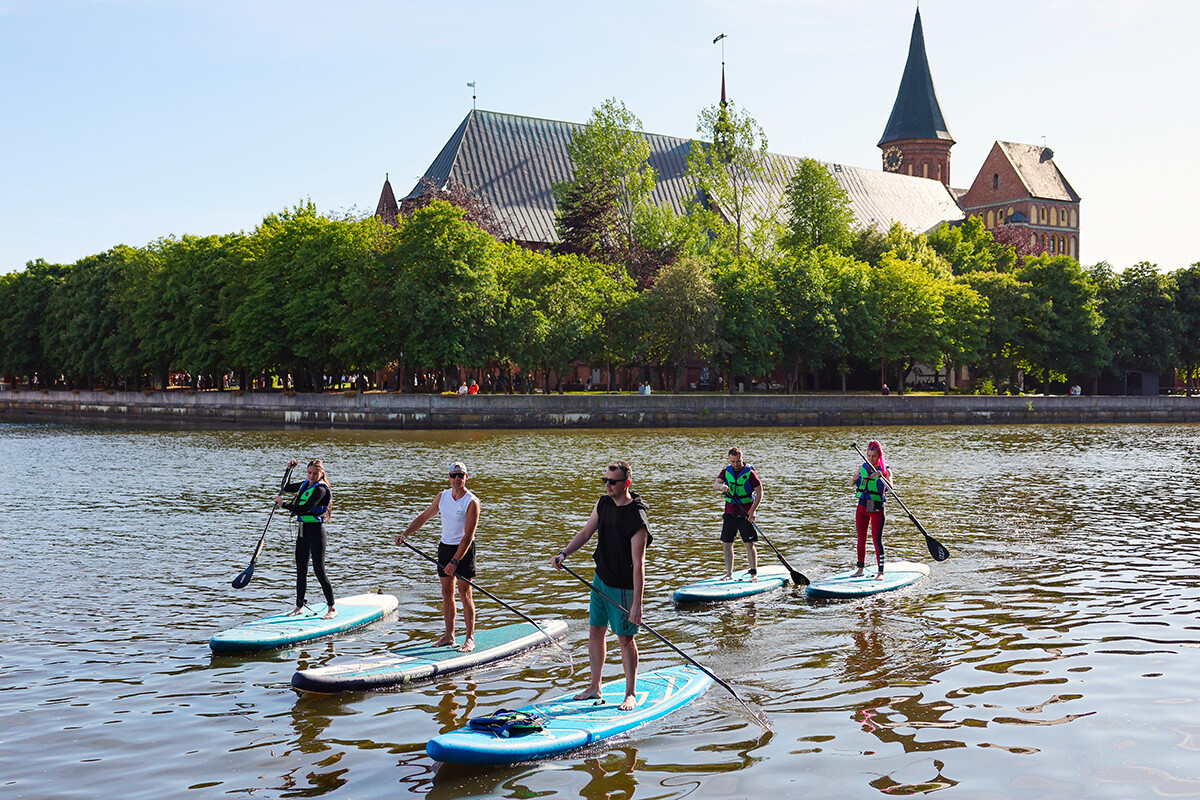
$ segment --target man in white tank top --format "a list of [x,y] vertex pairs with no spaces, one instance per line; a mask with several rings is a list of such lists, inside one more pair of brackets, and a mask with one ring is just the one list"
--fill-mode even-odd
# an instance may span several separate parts
[[[465,486],[469,476],[463,463],[456,461],[449,466],[448,475],[450,488],[442,491],[426,509],[396,538],[396,544],[401,546],[407,537],[419,529],[435,515],[441,515],[442,533],[438,549],[438,574],[440,579],[445,627],[445,633],[434,646],[452,645],[456,643],[455,633],[456,611],[454,596],[455,575],[469,580],[475,577],[475,557],[474,536],[480,513],[480,500]],[[475,648],[474,636],[476,616],[471,584],[460,579],[458,588],[463,610],[465,637],[459,651],[469,652]]]

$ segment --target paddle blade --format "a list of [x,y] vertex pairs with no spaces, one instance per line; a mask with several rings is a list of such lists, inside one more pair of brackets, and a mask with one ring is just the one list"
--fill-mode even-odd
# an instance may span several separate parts
[[790,570],[790,574],[793,581],[796,585],[803,587],[809,585],[810,581],[807,577],[795,570]]
[[939,542],[925,533],[926,542],[931,555],[935,560],[939,562],[947,560],[950,556],[949,551]]
[[245,587],[251,580],[254,570],[254,564],[252,563],[232,581],[232,588],[239,589]]

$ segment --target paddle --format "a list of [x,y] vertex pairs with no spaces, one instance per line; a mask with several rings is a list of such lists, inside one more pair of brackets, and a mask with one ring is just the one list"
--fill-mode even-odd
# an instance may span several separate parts
[[[508,604],[470,580],[456,573],[455,577],[479,591],[532,624],[553,644],[565,653],[570,659],[570,653],[556,640],[547,633],[537,622],[514,607]],[[439,566],[437,559],[430,556],[404,540],[402,544],[427,560]]]
[[[707,668],[702,665],[681,649],[667,639],[643,620],[639,625],[647,630],[661,641],[711,678],[730,693],[751,715],[754,720],[768,731],[773,729],[769,722],[742,699],[731,686]],[[597,591],[593,584],[578,574],[563,562],[562,568],[593,591]],[[629,610],[615,601],[608,599],[628,616]]]
[[[248,584],[252,577],[256,561],[262,550],[265,542],[265,537],[275,511],[279,506],[274,504],[262,534],[253,553],[248,567],[237,576],[232,582],[233,588],[238,589],[242,588]],[[282,492],[288,481],[294,465],[288,467],[281,483],[280,493]]]
[[756,532],[772,549],[783,566],[789,571],[792,581],[799,586],[806,586],[810,584],[810,580],[801,573],[791,567],[790,565],[778,550],[757,525],[753,520],[749,520],[749,514],[737,504],[734,504],[750,523]]
[[896,493],[893,486],[887,480],[880,471],[872,467],[856,444],[852,444],[853,449],[857,452],[873,473],[878,474],[880,479],[900,505],[912,522],[923,535],[932,558],[939,562],[946,560],[950,557],[949,551],[928,533],[923,526],[915,517]]

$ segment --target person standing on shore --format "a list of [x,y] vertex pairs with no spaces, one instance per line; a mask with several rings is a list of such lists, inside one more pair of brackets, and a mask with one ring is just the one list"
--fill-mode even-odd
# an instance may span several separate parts
[[723,544],[725,579],[732,578],[734,538],[740,534],[746,549],[751,581],[757,581],[757,555],[756,551],[757,533],[754,523],[756,511],[763,497],[763,486],[753,467],[744,462],[742,450],[738,447],[732,447],[728,452],[729,466],[725,467],[713,483],[713,489],[724,494],[725,504],[722,520],[721,540]]
[[884,462],[881,444],[873,439],[867,446],[866,455],[867,461],[862,464],[852,480],[858,500],[855,520],[857,535],[857,571],[853,573],[855,577],[864,575],[867,528],[870,524],[878,568],[876,579],[882,579],[884,572],[884,553],[882,533],[885,520],[884,507],[886,488],[884,480],[892,481],[892,474]]
[[456,609],[453,584],[458,583],[458,592],[462,604],[465,629],[465,638],[459,652],[471,652],[475,647],[476,612],[471,585],[465,581],[456,581],[456,576],[470,580],[476,576],[475,534],[481,509],[479,500],[466,486],[469,475],[463,463],[455,460],[450,466],[448,472],[449,489],[441,491],[428,508],[419,515],[396,539],[397,546],[434,516],[440,514],[442,529],[437,558],[446,633],[433,646],[444,646],[455,644]]
[[[294,502],[285,502],[283,495],[276,495],[274,499],[277,506],[284,508],[295,516],[299,527],[295,550],[296,576],[296,607],[288,616],[301,614],[305,601],[308,564],[311,557],[313,570],[325,596],[327,609],[324,619],[331,619],[337,616],[332,586],[326,575],[325,560],[327,541],[325,526],[331,515],[332,494],[321,459],[314,459],[307,464],[307,480],[286,484],[281,491],[296,494]],[[292,459],[288,464],[288,469],[294,467],[298,462]]]
[[625,694],[620,710],[632,710],[636,705],[636,678],[639,656],[635,636],[642,621],[642,607],[645,583],[645,553],[652,540],[648,527],[647,506],[637,493],[630,491],[632,471],[625,461],[614,461],[608,465],[604,478],[605,495],[599,499],[583,527],[550,562],[557,569],[561,569],[567,557],[584,546],[598,530],[599,536],[593,556],[596,567],[589,607],[589,653],[590,681],[588,687],[575,696],[576,701],[600,697],[602,672],[606,654],[606,635],[609,627],[617,635],[625,677]]

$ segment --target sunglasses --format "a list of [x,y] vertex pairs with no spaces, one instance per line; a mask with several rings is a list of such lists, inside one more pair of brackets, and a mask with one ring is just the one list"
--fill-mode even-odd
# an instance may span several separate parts
[[452,472],[454,473],[449,473],[448,477],[451,479],[456,479],[456,478],[460,479],[465,478],[465,473],[461,472]]
[[618,479],[600,478],[601,482],[609,486],[615,486],[623,483],[625,479]]

